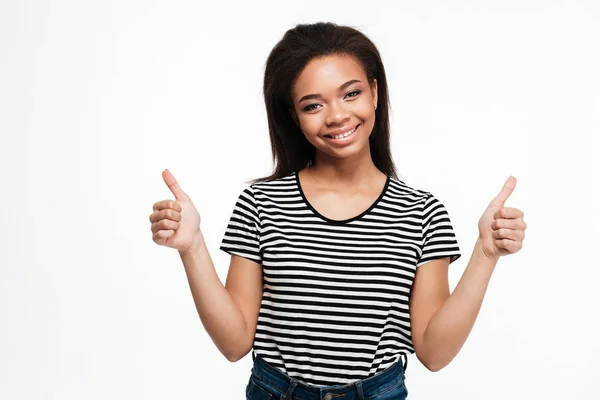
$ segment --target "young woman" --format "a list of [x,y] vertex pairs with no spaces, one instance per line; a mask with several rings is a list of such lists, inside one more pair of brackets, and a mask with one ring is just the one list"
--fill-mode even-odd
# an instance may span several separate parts
[[503,206],[517,183],[511,176],[479,220],[479,235],[463,276],[453,292],[449,293],[448,266],[461,255],[447,210],[432,193],[409,186],[397,177],[389,146],[388,91],[384,67],[375,45],[359,31],[330,23],[299,25],[288,31],[272,51],[265,67],[264,92],[275,168],[272,176],[254,181],[239,196],[220,248],[232,255],[225,287],[217,276],[201,233],[199,213],[167,169],[162,176],[176,199],[157,202],[150,217],[154,242],[179,250],[201,321],[219,350],[233,363],[253,349],[254,365],[246,390],[246,399],[405,399],[408,393],[405,384],[406,356],[412,353],[431,371],[441,370],[457,355],[473,326],[498,257],[520,251],[526,227],[521,210]]

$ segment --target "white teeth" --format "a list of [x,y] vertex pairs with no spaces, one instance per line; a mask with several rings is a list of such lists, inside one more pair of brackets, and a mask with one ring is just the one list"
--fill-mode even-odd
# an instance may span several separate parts
[[352,130],[340,135],[331,135],[329,136],[335,139],[339,139],[344,138],[352,134],[356,129],[356,127],[353,129]]

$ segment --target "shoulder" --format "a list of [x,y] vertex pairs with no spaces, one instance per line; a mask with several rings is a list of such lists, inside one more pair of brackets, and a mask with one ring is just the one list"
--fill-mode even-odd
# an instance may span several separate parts
[[246,189],[255,194],[265,194],[277,192],[284,192],[292,190],[295,190],[297,186],[296,176],[295,172],[282,177],[265,181],[258,182],[248,185]]
[[295,172],[280,178],[257,182],[246,185],[241,194],[246,197],[250,197],[255,204],[259,204],[265,201],[274,201],[294,193],[297,191],[296,178]]
[[404,181],[398,178],[390,177],[389,181],[387,194],[389,198],[395,199],[414,202],[423,202],[429,198],[434,196],[432,193],[422,188],[419,188],[413,185],[410,185]]
[[410,185],[400,179],[390,178],[389,186],[387,192],[387,201],[403,207],[408,210],[417,211],[421,217],[426,218],[433,212],[445,212],[445,206],[435,194],[428,190]]

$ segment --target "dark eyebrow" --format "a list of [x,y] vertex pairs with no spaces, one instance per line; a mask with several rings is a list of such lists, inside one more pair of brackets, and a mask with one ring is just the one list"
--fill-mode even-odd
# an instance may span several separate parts
[[[360,80],[354,79],[353,79],[341,85],[338,89],[338,91],[341,91],[345,89],[349,86],[355,83],[360,83]],[[313,99],[317,99],[322,97],[321,94],[310,94],[302,97],[298,102],[299,103],[306,100]]]

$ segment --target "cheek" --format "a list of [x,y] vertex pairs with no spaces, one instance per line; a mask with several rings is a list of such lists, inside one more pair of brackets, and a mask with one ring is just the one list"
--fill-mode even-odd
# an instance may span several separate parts
[[300,125],[303,132],[305,136],[309,137],[317,135],[320,131],[324,123],[324,120],[322,116],[323,112],[318,114],[306,114],[299,118]]
[[375,123],[376,112],[373,105],[372,100],[367,100],[362,105],[361,110],[356,112],[360,119],[361,118],[368,127],[372,129]]
[[369,97],[365,96],[356,102],[355,109],[355,113],[360,119],[366,120],[374,118],[375,112],[372,99]]

